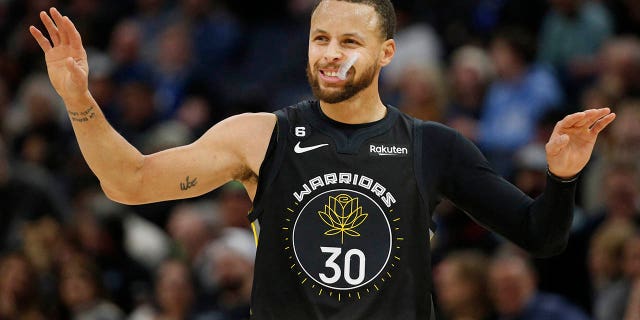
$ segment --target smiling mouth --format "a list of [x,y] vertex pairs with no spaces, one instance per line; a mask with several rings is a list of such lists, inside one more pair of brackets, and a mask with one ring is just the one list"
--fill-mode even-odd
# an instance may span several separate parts
[[330,71],[320,70],[320,73],[325,76],[332,77],[338,77],[338,71]]

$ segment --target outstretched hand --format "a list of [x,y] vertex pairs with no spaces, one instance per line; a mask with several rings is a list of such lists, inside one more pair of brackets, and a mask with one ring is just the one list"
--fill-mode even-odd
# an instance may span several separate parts
[[68,17],[63,17],[56,8],[50,8],[50,16],[44,11],[40,12],[40,17],[51,39],[51,43],[39,29],[33,26],[28,29],[44,52],[48,72],[50,80],[54,88],[64,100],[71,100],[76,99],[87,93],[88,89],[88,64],[86,52],[83,47],[80,35],[74,25]]
[[562,120],[557,123],[546,147],[547,162],[551,173],[561,178],[570,178],[576,175],[585,167],[591,156],[598,134],[608,125],[614,120],[616,115],[608,108],[603,108],[599,109],[592,109],[582,112],[575,113],[567,116]]

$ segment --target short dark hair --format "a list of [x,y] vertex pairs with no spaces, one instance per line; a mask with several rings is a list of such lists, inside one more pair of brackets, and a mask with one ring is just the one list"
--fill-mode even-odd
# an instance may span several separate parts
[[[392,39],[394,38],[396,31],[396,15],[394,7],[390,0],[334,0],[337,1],[342,1],[351,3],[355,3],[367,5],[373,7],[375,11],[378,15],[380,19],[379,25],[381,33],[385,38],[385,40]],[[321,2],[328,0],[318,0],[312,12],[316,12],[315,11]]]

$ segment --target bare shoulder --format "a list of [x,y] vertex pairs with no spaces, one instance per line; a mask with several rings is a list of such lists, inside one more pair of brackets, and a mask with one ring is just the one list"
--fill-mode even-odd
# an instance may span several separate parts
[[225,133],[227,141],[240,155],[244,155],[248,161],[254,156],[254,153],[263,154],[266,150],[276,123],[277,118],[274,114],[268,113],[244,113],[229,117],[218,124]]
[[255,193],[259,171],[266,154],[277,119],[276,115],[271,113],[243,113],[228,118],[222,121],[218,124],[225,133],[225,143],[229,149],[232,149],[244,166],[236,177],[244,184],[247,191],[252,198]]
[[226,118],[215,125],[207,132],[203,138],[205,144],[212,142],[219,147],[232,152],[243,163],[245,168],[252,172],[257,173],[267,150],[271,135],[274,129],[277,119],[275,114],[263,112],[261,113],[245,113],[239,114]]
[[256,134],[267,133],[271,133],[275,125],[277,117],[274,113],[261,112],[257,113],[244,113],[232,116],[220,122],[228,126],[229,129],[237,130],[236,134],[243,135],[247,135],[254,138]]
[[251,171],[257,174],[263,160],[269,144],[271,136],[276,124],[277,118],[273,113],[245,113],[239,115],[234,120],[238,122],[239,129],[238,138],[245,142],[241,145],[238,145],[240,153],[246,157],[245,160]]

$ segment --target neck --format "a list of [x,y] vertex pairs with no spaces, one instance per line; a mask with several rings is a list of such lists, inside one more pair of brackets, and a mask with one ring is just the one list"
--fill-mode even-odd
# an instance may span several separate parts
[[382,102],[378,93],[375,79],[372,85],[345,101],[333,104],[322,101],[320,101],[320,106],[322,111],[325,115],[333,120],[343,123],[350,124],[357,124],[373,122],[384,118],[386,111],[386,107]]

